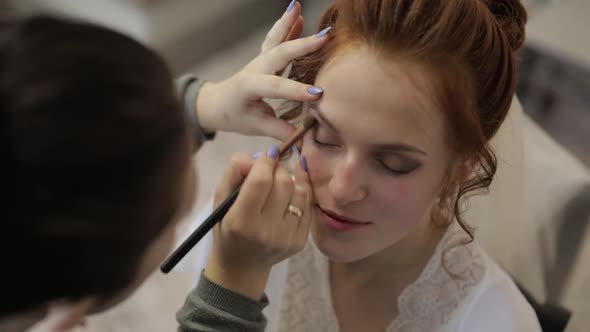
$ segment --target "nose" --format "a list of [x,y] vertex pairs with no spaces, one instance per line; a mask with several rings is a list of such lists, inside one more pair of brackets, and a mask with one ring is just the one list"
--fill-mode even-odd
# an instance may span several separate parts
[[360,163],[353,159],[343,161],[339,168],[337,167],[330,180],[328,188],[336,204],[340,206],[345,206],[363,200],[367,195],[368,191],[366,183],[364,183]]

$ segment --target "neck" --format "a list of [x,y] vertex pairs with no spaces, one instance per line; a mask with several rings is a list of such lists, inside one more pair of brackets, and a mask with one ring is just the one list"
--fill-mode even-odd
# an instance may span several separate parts
[[336,274],[340,277],[345,278],[354,283],[357,282],[361,284],[373,284],[380,281],[390,284],[396,280],[403,283],[410,283],[416,280],[434,252],[437,245],[447,228],[439,228],[431,227],[430,223],[426,223],[424,227],[419,227],[403,239],[391,246],[372,255],[358,261],[342,263],[334,262],[330,263],[331,274]]
[[20,332],[25,331],[29,329],[39,322],[45,317],[47,313],[47,309],[40,309],[22,313],[14,314],[0,318],[0,331],[11,332]]

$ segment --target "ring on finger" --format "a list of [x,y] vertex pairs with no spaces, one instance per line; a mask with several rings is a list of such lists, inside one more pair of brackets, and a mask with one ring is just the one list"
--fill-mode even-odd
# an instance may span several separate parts
[[294,204],[289,204],[288,209],[288,213],[292,215],[296,216],[299,218],[301,218],[303,213],[303,211],[299,208],[293,205]]

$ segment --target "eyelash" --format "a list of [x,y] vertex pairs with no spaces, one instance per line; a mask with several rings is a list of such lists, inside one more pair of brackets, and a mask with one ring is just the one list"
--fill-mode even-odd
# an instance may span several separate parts
[[[412,170],[408,171],[401,171],[392,169],[388,167],[387,166],[382,160],[377,160],[379,167],[389,175],[396,176],[401,176],[406,175],[412,172]],[[313,140],[316,145],[320,148],[329,148],[338,147],[338,145],[326,143],[319,141],[313,134]]]
[[383,170],[389,174],[395,176],[401,176],[406,175],[412,172],[412,170],[408,171],[403,171],[391,169],[392,168],[387,167],[383,161],[378,160],[379,163]]
[[320,147],[336,147],[338,146],[334,144],[324,143],[319,141],[314,135],[313,137],[314,143]]

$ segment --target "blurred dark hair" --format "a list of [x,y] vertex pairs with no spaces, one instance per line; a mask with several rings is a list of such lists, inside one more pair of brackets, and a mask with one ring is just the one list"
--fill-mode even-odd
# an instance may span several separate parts
[[134,278],[145,249],[176,215],[181,199],[179,182],[186,169],[190,149],[184,117],[174,89],[171,73],[161,58],[152,51],[126,36],[95,25],[42,16],[37,16],[18,20],[1,20],[0,25],[0,121],[1,189],[3,193],[0,240],[2,244],[2,296],[0,314],[7,314],[38,307],[57,299],[75,300],[87,296],[110,296],[124,289]]

